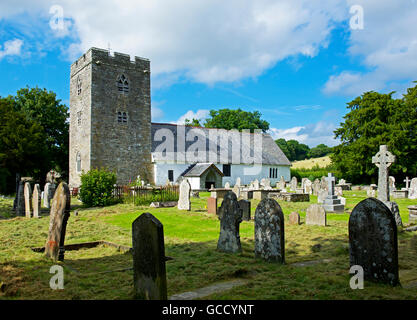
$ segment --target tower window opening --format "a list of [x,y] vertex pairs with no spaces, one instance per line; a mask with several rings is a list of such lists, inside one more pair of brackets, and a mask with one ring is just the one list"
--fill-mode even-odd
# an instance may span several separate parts
[[122,93],[128,93],[129,91],[129,83],[125,75],[121,75],[117,81],[118,91]]

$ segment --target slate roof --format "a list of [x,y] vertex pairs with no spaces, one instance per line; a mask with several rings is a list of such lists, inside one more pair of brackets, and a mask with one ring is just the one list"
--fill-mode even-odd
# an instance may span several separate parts
[[[261,140],[262,145],[258,149],[262,151],[261,157],[255,158],[255,164],[274,165],[283,165],[290,166],[291,163],[269,134],[258,133],[250,134],[250,142],[235,135],[231,135],[231,131],[225,130],[187,126],[181,125],[162,123],[151,123],[152,150],[153,161],[165,161],[167,154],[164,152],[156,152],[157,147],[166,141],[166,137],[171,131],[173,138],[173,147],[169,142],[169,146],[174,152],[169,156],[175,161],[181,161],[181,156],[178,160],[177,143],[177,132],[185,131],[185,137],[193,136],[189,130],[196,129],[192,131],[196,136],[193,141],[185,141],[185,151],[198,140],[202,141],[207,151],[210,145],[217,144],[217,156],[215,160],[209,156],[209,152],[206,152],[205,159],[193,162],[206,163],[224,163],[229,164],[236,163],[236,157],[240,157],[239,164],[253,164],[254,150],[254,142]],[[228,153],[224,160],[220,159],[221,150],[220,141],[227,134],[229,135],[228,144]],[[240,144],[239,156],[235,149]],[[155,135],[158,131],[159,142],[155,139]],[[157,151],[161,151],[161,146]],[[157,130],[163,129],[161,132]]]
[[183,175],[183,176],[188,177],[199,177],[208,170],[212,167],[222,176],[224,176],[224,174],[212,163],[196,163],[198,164],[194,164],[190,170],[184,174]]

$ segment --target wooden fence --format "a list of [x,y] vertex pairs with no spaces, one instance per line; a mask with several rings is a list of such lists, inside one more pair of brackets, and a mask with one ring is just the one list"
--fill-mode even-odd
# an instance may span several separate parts
[[114,187],[113,195],[115,198],[126,203],[141,204],[149,204],[152,202],[177,201],[179,197],[179,185],[169,186],[161,186],[147,187],[133,186],[135,187],[127,186],[118,186],[120,185]]

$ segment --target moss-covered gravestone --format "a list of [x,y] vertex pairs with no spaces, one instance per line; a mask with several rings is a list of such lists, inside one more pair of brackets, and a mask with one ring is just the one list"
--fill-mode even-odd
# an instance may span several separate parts
[[63,261],[64,259],[64,254],[65,250],[64,245],[67,222],[70,215],[70,193],[68,185],[64,182],[61,182],[56,190],[55,194],[52,200],[52,203],[50,211],[50,216],[49,231],[47,240],[45,246],[45,254],[49,257],[56,261],[56,260]]
[[243,199],[238,201],[239,208],[242,210],[242,220],[245,221],[250,221],[251,219],[251,202]]
[[350,264],[350,266],[358,265],[362,267],[364,271],[364,279],[375,282],[385,283],[394,286],[399,285],[398,251],[397,236],[397,227],[395,219],[389,208],[382,202],[374,198],[367,198],[359,203],[353,210],[350,216],[349,223]]
[[218,211],[218,217],[220,221],[220,233],[217,246],[217,250],[224,252],[233,253],[241,252],[241,245],[239,231],[239,226],[242,221],[242,212],[239,206],[236,195],[232,191],[228,191],[225,196],[221,205]]
[[281,207],[276,200],[268,198],[261,201],[258,205],[255,212],[255,257],[263,259],[267,261],[274,262],[285,263],[285,250],[284,227],[284,216]]
[[151,213],[144,213],[134,221],[132,225],[133,266],[134,274],[134,294],[136,299],[153,300],[167,300],[167,286],[165,261],[166,261],[164,244],[163,225]]

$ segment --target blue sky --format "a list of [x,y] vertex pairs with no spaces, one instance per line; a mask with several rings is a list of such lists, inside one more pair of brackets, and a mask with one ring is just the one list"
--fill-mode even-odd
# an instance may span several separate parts
[[130,1],[119,2],[111,0],[101,1],[99,7],[95,1],[56,1],[42,0],[36,1],[18,0],[11,3],[0,3],[0,96],[6,96],[25,86],[46,88],[55,92],[64,103],[69,104],[69,71],[71,62],[92,46],[144,57],[151,59],[153,121],[181,123],[186,117],[205,118],[211,109],[228,108],[241,108],[248,111],[258,110],[270,124],[272,137],[277,138],[295,139],[312,147],[320,143],[336,145],[332,132],[343,120],[347,102],[366,91],[373,90],[381,92],[397,91],[399,97],[417,78],[417,40],[415,30],[417,18],[417,5],[414,0],[380,1],[353,1],[261,0],[257,1],[231,0],[226,2],[218,0]]

